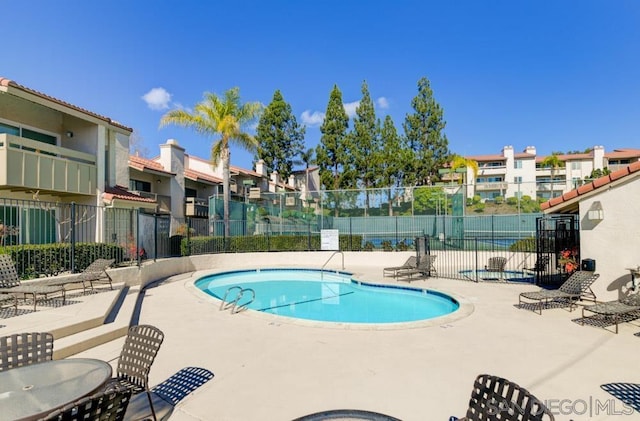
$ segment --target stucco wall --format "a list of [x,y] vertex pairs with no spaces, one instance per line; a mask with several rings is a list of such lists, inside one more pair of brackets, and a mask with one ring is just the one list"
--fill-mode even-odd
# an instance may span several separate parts
[[[619,291],[626,291],[631,282],[630,272],[625,269],[640,266],[640,188],[640,174],[633,176],[627,176],[628,180],[622,184],[603,187],[601,192],[585,199],[580,202],[581,243],[581,258],[591,258],[596,260],[596,271],[600,276],[593,288],[599,300],[610,300],[617,299]],[[604,219],[600,221],[588,220],[588,211],[596,200],[601,203],[604,214]]]

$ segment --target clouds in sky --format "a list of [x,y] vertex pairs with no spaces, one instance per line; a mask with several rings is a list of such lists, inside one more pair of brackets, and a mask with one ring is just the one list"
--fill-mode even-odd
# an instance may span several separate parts
[[302,123],[308,126],[317,126],[321,125],[324,119],[325,115],[324,113],[317,111],[312,112],[309,110],[305,110],[301,115],[301,119]]
[[[323,122],[325,117],[325,113],[318,111],[305,110],[301,115],[301,119],[302,123],[310,127],[320,126]],[[352,102],[346,103],[343,104],[345,111],[349,118],[353,118],[356,114],[356,110],[360,102],[361,101],[356,101]],[[389,100],[385,97],[380,97],[375,100],[378,108],[383,109],[389,109]]]
[[146,102],[148,107],[153,110],[161,110],[168,109],[170,105],[172,95],[163,88],[159,87],[157,88],[153,88],[148,92],[141,97]]

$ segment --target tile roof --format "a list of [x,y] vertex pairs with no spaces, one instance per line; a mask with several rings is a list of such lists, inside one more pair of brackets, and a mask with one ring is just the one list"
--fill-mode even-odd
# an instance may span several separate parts
[[566,193],[561,196],[555,197],[540,205],[541,209],[542,210],[548,213],[552,212],[554,207],[564,204],[571,200],[592,192],[596,191],[601,188],[608,185],[613,182],[624,178],[633,174],[640,175],[640,161],[637,161],[626,167],[594,180],[592,182],[579,187]]
[[631,158],[636,158],[640,157],[640,149],[626,148],[621,149],[615,149],[611,152],[605,153],[605,157],[610,159]]
[[129,155],[129,166],[136,169],[140,171],[144,171],[146,169],[165,173],[168,175],[173,175],[173,173],[164,169],[164,167],[158,162],[148,159],[133,155]]
[[111,201],[114,199],[118,199],[139,202],[153,203],[157,202],[154,199],[141,197],[141,196],[134,193],[130,192],[122,186],[117,186],[113,187],[105,187],[105,191],[103,194],[103,199],[107,201]]
[[212,183],[219,184],[223,183],[223,180],[217,177],[210,175],[194,170],[189,169],[185,169],[184,174],[186,178],[196,181],[204,181]]
[[19,84],[16,82],[4,77],[0,77],[0,87],[9,87],[21,90],[28,93],[56,103],[75,110],[106,122],[112,125],[131,132],[134,130],[116,121],[109,118],[74,105],[67,102],[48,95]]

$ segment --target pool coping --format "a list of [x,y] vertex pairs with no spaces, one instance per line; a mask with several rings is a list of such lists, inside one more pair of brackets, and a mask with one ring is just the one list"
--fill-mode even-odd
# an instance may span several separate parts
[[[408,322],[382,323],[375,324],[369,323],[354,323],[319,321],[281,316],[253,310],[246,310],[233,315],[237,317],[249,317],[261,319],[271,325],[277,325],[281,324],[331,329],[375,331],[415,329],[438,326],[444,328],[450,327],[452,323],[470,316],[476,308],[471,301],[456,293],[447,290],[415,287],[409,286],[400,286],[372,281],[359,279],[357,275],[348,271],[338,271],[333,269],[326,272],[347,274],[353,277],[353,281],[378,287],[400,289],[410,289],[439,294],[445,294],[458,302],[460,308],[449,314],[428,319]],[[207,276],[239,271],[251,271],[259,268],[240,268],[229,270],[205,270],[192,273],[191,278],[184,281],[185,288],[196,297],[215,304],[215,310],[219,311],[221,300],[205,293],[195,286],[196,282]],[[318,268],[282,267],[261,267],[260,270],[268,270],[277,269],[284,270],[288,269],[297,270],[319,270]]]

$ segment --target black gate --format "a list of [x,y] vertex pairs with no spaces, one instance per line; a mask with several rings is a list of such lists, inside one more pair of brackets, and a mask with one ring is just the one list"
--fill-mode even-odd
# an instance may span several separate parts
[[568,214],[548,215],[536,219],[536,282],[541,285],[556,285],[560,284],[575,270],[579,269],[580,255],[579,220],[578,215]]

